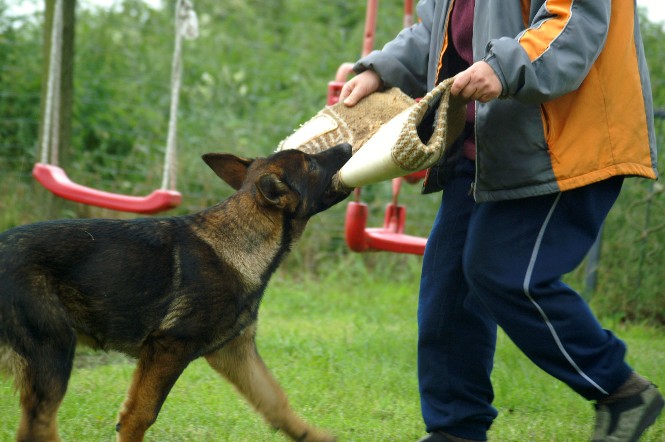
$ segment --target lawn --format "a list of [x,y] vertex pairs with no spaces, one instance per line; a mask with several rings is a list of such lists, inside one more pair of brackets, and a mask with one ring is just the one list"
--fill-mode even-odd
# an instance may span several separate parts
[[[286,391],[295,410],[312,423],[332,431],[342,441],[415,441],[424,434],[419,412],[415,360],[416,328],[415,323],[417,278],[397,277],[391,281],[359,271],[362,265],[352,265],[343,276],[333,271],[317,280],[295,279],[290,272],[277,274],[267,292],[260,315],[258,346],[265,361]],[[591,406],[564,386],[541,372],[518,351],[502,333],[499,338],[494,379],[499,415],[489,435],[493,442],[550,441],[585,441],[590,437],[593,414]],[[284,441],[283,436],[267,427],[226,382],[222,381],[201,359],[191,364],[172,390],[155,424],[147,433],[147,441]],[[65,441],[113,441],[116,412],[123,400],[133,367],[132,361],[117,353],[97,353],[80,348],[67,395],[59,414],[60,433]],[[665,332],[645,326],[609,324],[629,343],[630,362],[656,383],[665,386]],[[17,398],[10,379],[1,379],[0,387],[0,441],[13,441],[18,418]],[[642,440],[653,442],[665,440],[665,419],[661,419]]]

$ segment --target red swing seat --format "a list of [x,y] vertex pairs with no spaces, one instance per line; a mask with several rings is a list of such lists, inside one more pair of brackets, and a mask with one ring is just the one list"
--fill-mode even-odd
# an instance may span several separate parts
[[141,197],[118,194],[103,191],[77,184],[70,180],[65,171],[61,168],[50,164],[36,163],[32,171],[33,177],[48,190],[60,197],[77,202],[118,211],[146,214],[153,214],[175,208],[181,203],[182,197],[180,193],[174,190],[158,189],[146,196]]
[[[405,234],[404,230],[406,221],[406,207],[398,204],[397,201],[402,179],[412,184],[417,182],[426,176],[426,169],[393,180],[393,201],[386,206],[383,227],[375,228],[367,228],[368,210],[367,204],[360,202],[360,190],[356,189],[356,201],[348,202],[345,219],[345,238],[348,248],[355,252],[382,251],[423,255],[427,239]],[[349,76],[353,73],[353,63],[342,63],[336,71],[335,80],[328,83],[326,106],[331,106],[337,103],[342,89]],[[366,17],[362,56],[369,54],[373,46],[375,33],[378,4],[378,0],[367,0]],[[404,0],[404,27],[410,26],[413,22],[413,0]]]
[[383,227],[367,228],[368,208],[367,204],[357,201],[348,202],[345,219],[345,238],[348,248],[355,252],[382,251],[423,255],[427,239],[403,233],[406,222],[406,207],[398,204],[397,199],[402,178],[395,178],[393,182],[393,202],[386,205]]

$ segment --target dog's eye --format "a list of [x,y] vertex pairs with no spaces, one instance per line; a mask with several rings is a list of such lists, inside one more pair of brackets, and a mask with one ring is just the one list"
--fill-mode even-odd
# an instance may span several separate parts
[[312,158],[311,157],[307,157],[306,160],[306,167],[309,172],[313,172],[318,169],[316,161]]

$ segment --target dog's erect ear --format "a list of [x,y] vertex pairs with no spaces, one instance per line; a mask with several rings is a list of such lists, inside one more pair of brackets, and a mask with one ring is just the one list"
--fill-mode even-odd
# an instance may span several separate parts
[[282,197],[284,195],[288,192],[288,186],[281,181],[277,175],[271,173],[267,173],[261,176],[256,183],[256,187],[261,198],[262,198],[265,205],[271,205],[281,209],[284,208],[286,203]]
[[202,156],[202,158],[205,162],[214,172],[234,189],[237,190],[241,187],[246,175],[247,169],[253,160],[236,156],[232,154],[220,153],[207,153]]

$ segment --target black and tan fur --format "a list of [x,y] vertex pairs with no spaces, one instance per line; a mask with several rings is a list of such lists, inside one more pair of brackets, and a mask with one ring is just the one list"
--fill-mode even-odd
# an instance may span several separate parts
[[205,162],[238,192],[215,206],[189,216],[128,220],[70,220],[45,222],[15,228],[0,235],[0,347],[15,377],[22,413],[16,439],[23,441],[57,441],[56,414],[67,387],[77,342],[85,342],[104,350],[118,350],[138,359],[130,388],[118,417],[117,432],[119,441],[140,441],[155,419],[173,384],[191,361],[203,356],[213,368],[230,381],[272,426],[281,430],[296,441],[330,441],[334,438],[302,421],[289,407],[287,398],[262,361],[255,346],[257,311],[268,280],[301,233],[310,217],[344,199],[348,194],[333,189],[331,177],[351,157],[350,145],[340,145],[313,156],[292,149],[251,161],[228,154],[204,154]]

